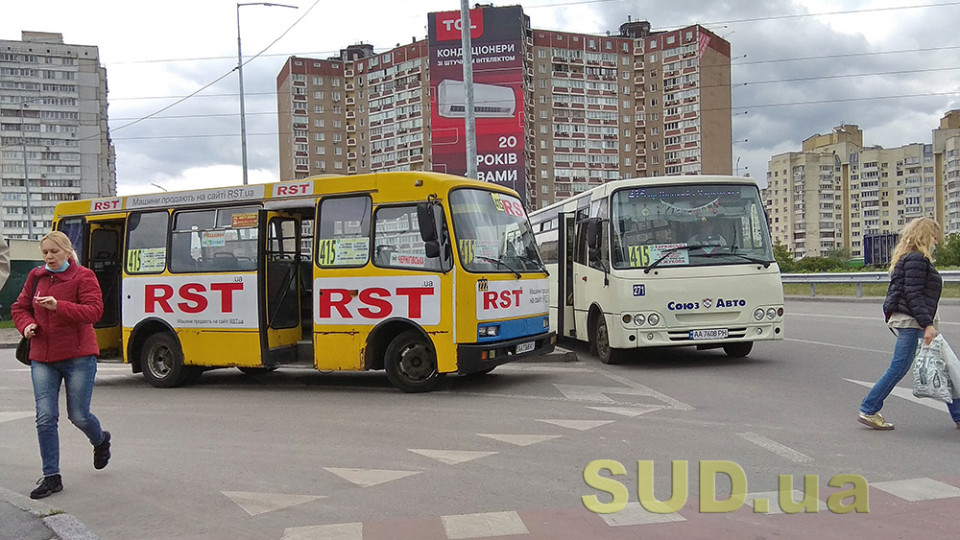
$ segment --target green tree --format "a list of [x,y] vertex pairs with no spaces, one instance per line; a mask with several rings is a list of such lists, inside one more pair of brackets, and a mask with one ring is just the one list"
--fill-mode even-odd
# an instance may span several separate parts
[[943,241],[939,243],[935,253],[936,264],[940,267],[947,267],[960,266],[960,234],[953,233],[946,236]]
[[781,272],[787,273],[792,272],[796,269],[796,264],[791,253],[789,248],[778,240],[773,247],[774,257],[780,268]]

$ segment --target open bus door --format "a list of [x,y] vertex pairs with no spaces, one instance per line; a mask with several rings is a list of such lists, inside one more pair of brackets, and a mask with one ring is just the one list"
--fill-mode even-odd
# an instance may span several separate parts
[[575,231],[575,213],[560,213],[560,219],[558,241],[558,248],[560,252],[558,272],[558,326],[557,330],[558,336],[576,337],[577,333],[574,309],[574,253]]
[[298,216],[278,211],[260,210],[261,261],[260,276],[260,331],[264,365],[270,367],[283,363],[297,362],[297,347],[302,335],[301,320],[301,280],[300,247],[301,221]]
[[103,312],[101,319],[94,325],[101,358],[110,358],[119,357],[122,347],[121,302],[121,265],[125,218],[121,215],[96,215],[85,218],[70,218],[61,220],[56,227],[69,237],[80,260],[81,264],[91,269],[95,274],[102,292]]

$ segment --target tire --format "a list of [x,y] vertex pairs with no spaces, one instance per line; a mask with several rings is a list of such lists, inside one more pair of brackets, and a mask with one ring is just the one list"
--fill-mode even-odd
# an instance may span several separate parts
[[723,346],[723,349],[727,356],[734,358],[742,358],[747,356],[751,351],[753,346],[753,342],[738,342],[736,343],[730,343]]
[[597,355],[603,364],[616,364],[622,361],[624,354],[624,350],[614,348],[610,346],[609,333],[605,318],[602,313],[598,317],[594,329],[592,342],[593,342]]
[[150,385],[159,388],[171,388],[179,386],[187,382],[198,368],[183,365],[183,355],[178,341],[171,333],[158,333],[149,337],[144,344],[141,354],[141,369],[145,378]]
[[405,392],[412,393],[427,392],[435,388],[440,379],[437,366],[436,354],[431,345],[420,333],[414,330],[407,330],[392,340],[386,350],[384,364],[388,379],[397,388]]

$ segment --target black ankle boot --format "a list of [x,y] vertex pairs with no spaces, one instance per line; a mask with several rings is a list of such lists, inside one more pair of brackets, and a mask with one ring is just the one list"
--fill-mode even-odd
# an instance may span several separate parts
[[55,474],[57,475],[46,476],[37,481],[37,485],[39,486],[30,493],[30,499],[41,499],[49,496],[55,493],[62,491],[63,488],[60,474]]
[[103,432],[104,437],[101,443],[94,446],[94,467],[98,470],[105,468],[107,465],[111,456],[110,449],[111,434],[107,431]]

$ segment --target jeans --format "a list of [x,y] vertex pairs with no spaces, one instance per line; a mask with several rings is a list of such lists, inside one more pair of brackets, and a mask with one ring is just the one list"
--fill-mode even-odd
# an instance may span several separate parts
[[62,380],[65,385],[68,417],[72,423],[84,433],[93,445],[103,442],[104,436],[99,420],[90,411],[90,407],[97,368],[96,356],[89,356],[49,363],[31,362],[31,372],[36,405],[36,421],[42,465],[42,470],[44,477],[59,474],[59,441],[58,430],[59,408],[59,393]]
[[[924,330],[917,328],[899,328],[891,364],[890,366],[864,399],[860,407],[860,412],[867,414],[875,414],[881,410],[884,400],[892,391],[897,384],[911,368],[916,352],[919,340],[924,336]],[[954,422],[960,422],[960,400],[954,400],[952,404],[947,404],[947,408]]]

